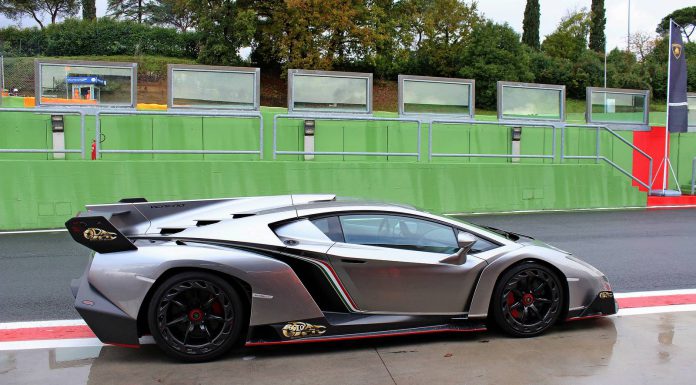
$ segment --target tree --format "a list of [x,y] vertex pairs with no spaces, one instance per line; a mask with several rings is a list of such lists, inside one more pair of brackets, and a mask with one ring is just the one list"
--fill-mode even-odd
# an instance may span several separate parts
[[592,0],[591,6],[590,19],[589,48],[595,52],[604,53],[606,48],[606,37],[605,33],[606,19],[606,12],[604,4],[604,0]]
[[48,15],[51,24],[55,24],[56,20],[62,16],[72,16],[78,13],[80,5],[76,0],[0,0],[0,13],[13,20],[17,20],[24,16],[28,16],[34,19],[42,30],[45,26],[43,19],[44,14]]
[[374,50],[373,39],[373,32],[370,22],[370,12],[365,1],[357,0],[344,1],[340,0],[288,0],[286,13],[276,15],[277,20],[283,27],[279,47],[279,53],[285,68],[319,69],[330,70],[337,63],[357,62],[363,60]]
[[176,28],[181,32],[185,32],[195,27],[195,17],[193,10],[192,0],[157,0],[146,4],[145,8],[146,20],[152,24],[164,26],[172,26]]
[[199,62],[206,64],[229,65],[240,64],[242,60],[239,54],[239,49],[250,44],[255,32],[255,13],[251,10],[241,9],[236,1],[224,0],[203,0],[192,2],[197,29],[201,37],[200,45]]
[[661,34],[665,34],[669,33],[669,27],[670,19],[681,26],[682,32],[688,42],[690,42],[690,37],[696,28],[696,6],[692,6],[677,10],[664,17],[658,26],[656,32]]
[[475,27],[472,33],[472,39],[466,46],[462,54],[462,61],[463,65],[459,72],[459,76],[476,80],[476,105],[486,108],[494,108],[496,104],[496,87],[497,81],[502,80],[524,82],[534,81],[534,75],[530,70],[530,64],[529,55],[526,48],[520,41],[520,36],[507,24],[496,24],[490,20]]
[[590,20],[588,11],[584,7],[583,9],[571,11],[562,19],[557,28],[552,34],[548,35],[542,44],[542,50],[548,54],[555,57],[565,58],[571,60],[577,60],[587,47],[588,36],[590,28]]
[[83,20],[95,20],[96,18],[96,4],[95,0],[82,0],[82,14]]
[[540,9],[539,0],[527,0],[527,1],[524,13],[522,42],[533,49],[540,49],[540,44],[539,30],[540,26]]
[[641,31],[637,31],[629,36],[629,46],[631,51],[636,55],[639,62],[644,62],[648,56],[653,50],[656,44],[656,39],[648,33]]
[[145,17],[146,7],[150,1],[146,0],[108,0],[108,5],[107,14],[120,19],[137,21],[138,23],[142,23]]

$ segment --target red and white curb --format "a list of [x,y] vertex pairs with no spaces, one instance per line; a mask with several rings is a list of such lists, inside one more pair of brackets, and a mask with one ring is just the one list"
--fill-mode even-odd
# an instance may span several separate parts
[[[81,320],[53,320],[49,321],[41,321],[0,323],[0,351],[73,347],[100,346],[105,345],[97,339],[89,327]],[[618,314],[612,317],[630,316],[648,314],[696,311],[696,289],[682,290],[654,291],[625,293],[614,293],[620,308]],[[145,336],[140,339],[140,344],[153,344],[152,336]]]

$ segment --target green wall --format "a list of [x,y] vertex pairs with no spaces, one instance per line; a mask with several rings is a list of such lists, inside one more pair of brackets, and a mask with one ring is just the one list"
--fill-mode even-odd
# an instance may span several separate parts
[[[683,190],[690,191],[690,187],[692,172],[692,162],[696,155],[696,132],[671,134],[670,139],[671,150],[670,151],[670,159],[680,185]],[[675,183],[670,175],[670,187],[675,189]],[[656,166],[660,164],[658,159]]]
[[[645,206],[645,194],[632,187],[629,179],[605,164],[589,160],[566,160],[561,164],[559,152],[555,159],[522,159],[515,165],[509,159],[440,157],[428,162],[428,124],[421,126],[422,145],[420,162],[415,157],[359,156],[318,156],[312,161],[305,161],[301,155],[282,155],[272,161],[273,115],[287,112],[281,108],[263,108],[264,126],[264,161],[256,155],[136,154],[103,154],[99,161],[82,161],[80,154],[68,154],[65,161],[55,160],[51,154],[0,154],[0,229],[21,229],[58,227],[87,203],[113,202],[123,197],[144,196],[150,199],[183,199],[308,192],[327,192],[413,204],[438,212],[500,211]],[[258,119],[199,117],[105,116],[101,121],[103,137],[102,147],[106,149],[226,149],[253,150],[259,147]],[[417,124],[411,122],[317,121],[315,151],[416,152]],[[510,128],[481,124],[435,124],[432,148],[437,153],[473,153],[510,154]],[[50,116],[45,114],[0,112],[0,148],[51,148]],[[688,184],[691,170],[691,158],[696,155],[696,134],[673,134],[673,159],[681,184]],[[568,155],[594,155],[596,143],[595,130],[584,128],[568,127],[563,144]],[[522,154],[551,154],[553,141],[551,128],[524,127],[521,146]],[[281,119],[278,130],[278,150],[303,151],[303,120]],[[632,149],[606,132],[602,132],[600,138],[601,153],[631,172]],[[80,117],[65,115],[66,148],[80,148]],[[94,136],[95,117],[87,117],[87,150]],[[620,131],[620,135],[632,143],[633,131]],[[396,117],[394,113],[375,113],[375,117]],[[556,142],[560,153],[561,134],[558,129]]]
[[357,162],[219,161],[184,160],[110,161],[0,160],[0,174],[4,177],[0,186],[0,230],[61,227],[66,220],[89,203],[109,203],[127,197],[145,197],[150,200],[226,197],[267,194],[308,193],[331,193],[412,204],[432,211],[445,213],[520,210],[564,209],[602,207],[644,206],[646,197],[607,165],[497,164]]

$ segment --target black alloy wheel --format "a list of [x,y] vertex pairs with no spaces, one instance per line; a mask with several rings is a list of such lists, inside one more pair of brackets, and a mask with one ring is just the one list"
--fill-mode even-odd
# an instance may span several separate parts
[[151,333],[159,347],[172,357],[189,362],[201,362],[211,360],[227,352],[239,340],[244,319],[243,309],[240,296],[230,284],[216,275],[202,272],[189,272],[175,275],[163,282],[154,293],[149,305],[148,320]]
[[505,332],[516,337],[531,337],[539,335],[557,322],[562,312],[564,304],[564,295],[559,277],[545,266],[531,262],[527,262],[514,267],[504,274],[496,286],[492,303],[493,316],[498,326]]

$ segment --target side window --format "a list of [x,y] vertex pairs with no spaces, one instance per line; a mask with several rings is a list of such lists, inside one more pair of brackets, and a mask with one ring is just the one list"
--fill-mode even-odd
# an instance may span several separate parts
[[497,244],[482,238],[478,236],[474,235],[475,236],[477,240],[472,248],[469,254],[473,254],[491,250],[500,246],[500,245]]
[[419,251],[449,254],[458,250],[454,229],[449,226],[410,217],[375,214],[359,214],[357,215],[343,215],[339,217],[345,242],[349,243],[415,250]]
[[329,238],[335,242],[344,242],[343,236],[339,222],[338,217],[324,217],[322,218],[312,219],[311,222]]

